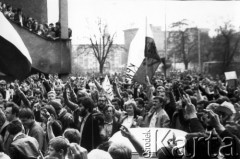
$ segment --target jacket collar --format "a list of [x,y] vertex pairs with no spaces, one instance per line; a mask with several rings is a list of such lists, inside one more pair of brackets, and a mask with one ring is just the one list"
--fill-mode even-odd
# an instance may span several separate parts
[[20,132],[14,136],[13,141],[17,141],[16,140],[24,137],[26,135],[21,132]]

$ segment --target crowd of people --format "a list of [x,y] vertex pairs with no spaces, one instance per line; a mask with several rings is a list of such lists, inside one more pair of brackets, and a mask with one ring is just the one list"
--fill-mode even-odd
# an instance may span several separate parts
[[[131,83],[127,80],[116,75],[109,77],[113,92],[114,98],[111,99],[102,85],[103,78],[99,77],[76,77],[72,76],[63,82],[57,75],[49,75],[47,79],[43,74],[35,74],[22,81],[7,82],[3,80],[0,81],[0,158],[23,159],[28,158],[63,159],[67,158],[80,159],[132,159],[132,150],[126,145],[108,140],[119,130],[123,136],[129,139],[137,151],[140,157],[144,157],[146,151],[141,143],[131,131],[134,128],[169,128],[181,130],[187,133],[184,149],[185,153],[181,156],[180,149],[174,149],[177,143],[173,142],[167,146],[159,149],[157,155],[158,159],[187,158],[201,159],[220,158],[239,158],[240,148],[240,87],[232,85],[223,78],[218,77],[214,78],[200,74],[181,73],[167,78],[163,75],[156,75],[151,81],[146,75],[146,85],[142,85],[135,82]],[[163,153],[168,150],[173,153]]]
[[[47,38],[53,40],[61,39],[61,26],[60,22],[56,22],[55,25],[55,27],[53,23],[47,24],[42,24],[37,21],[37,20],[30,16],[26,17],[23,13],[22,9],[20,8],[16,8],[18,9],[13,8],[12,5],[7,4],[3,3],[0,0],[0,11],[4,14],[6,18],[11,20],[18,24],[19,26],[23,27],[32,32],[42,37]],[[72,31],[69,27],[68,30],[68,35],[70,39],[72,35]]]

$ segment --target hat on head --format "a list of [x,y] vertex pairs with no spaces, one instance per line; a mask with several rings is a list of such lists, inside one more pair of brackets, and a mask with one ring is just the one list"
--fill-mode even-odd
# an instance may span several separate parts
[[229,102],[224,101],[226,102],[224,102],[214,110],[217,112],[223,112],[229,115],[231,115],[235,113],[236,113],[236,111],[233,104]]

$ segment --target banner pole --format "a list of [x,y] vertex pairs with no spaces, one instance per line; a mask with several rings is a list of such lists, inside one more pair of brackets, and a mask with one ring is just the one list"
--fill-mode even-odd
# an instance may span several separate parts
[[[146,45],[147,40],[146,42],[147,36],[147,26],[148,28],[147,21],[147,16],[146,18],[146,22],[145,26],[146,24],[145,29],[145,48],[144,53],[146,56],[146,52],[147,50],[145,49],[148,49]],[[146,69],[145,67],[146,71],[146,77],[148,74],[148,57],[145,56],[145,65]]]

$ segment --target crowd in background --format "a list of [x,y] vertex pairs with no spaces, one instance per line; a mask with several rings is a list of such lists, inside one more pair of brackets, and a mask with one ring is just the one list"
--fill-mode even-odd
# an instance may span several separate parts
[[[30,16],[27,16],[23,14],[23,10],[20,8],[13,8],[12,5],[7,4],[0,2],[0,10],[5,16],[7,18],[13,21],[22,27],[23,27],[36,34],[45,38],[56,40],[61,38],[61,26],[60,22],[56,22],[55,25],[55,27],[53,23],[47,24],[42,24],[37,21],[37,20]],[[72,35],[72,31],[69,27],[68,30],[68,35],[70,39]]]
[[[23,81],[7,82],[3,80],[0,81],[0,125],[1,145],[0,150],[4,156],[9,155],[12,159],[19,158],[53,158],[57,159],[70,158],[78,159],[95,158],[131,159],[132,155],[129,146],[108,141],[116,132],[121,131],[122,135],[128,138],[142,158],[146,152],[144,148],[131,132],[131,128],[171,128],[181,130],[187,132],[185,149],[188,154],[193,154],[192,158],[206,159],[207,158],[239,158],[240,148],[240,86],[236,83],[231,83],[224,78],[217,76],[214,78],[200,74],[180,73],[167,78],[163,75],[157,75],[152,79],[146,78],[146,85],[142,85],[135,82],[131,83],[127,80],[117,75],[109,76],[110,82],[113,89],[113,98],[111,99],[102,84],[104,78],[91,76],[85,77],[76,77],[72,76],[63,82],[57,75],[51,75],[47,78],[42,74],[33,75]],[[163,149],[159,150],[157,158],[180,158],[178,154],[180,150],[174,148],[175,142],[171,142],[164,150],[169,150],[174,153],[164,153]],[[185,154],[182,158],[191,158]]]

